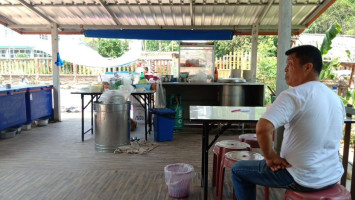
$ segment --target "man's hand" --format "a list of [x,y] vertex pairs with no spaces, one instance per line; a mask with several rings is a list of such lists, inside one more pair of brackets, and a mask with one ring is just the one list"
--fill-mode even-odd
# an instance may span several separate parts
[[280,169],[284,169],[289,167],[293,167],[283,158],[282,158],[276,154],[274,154],[268,159],[265,158],[266,162],[266,163],[270,168],[273,171],[278,171]]

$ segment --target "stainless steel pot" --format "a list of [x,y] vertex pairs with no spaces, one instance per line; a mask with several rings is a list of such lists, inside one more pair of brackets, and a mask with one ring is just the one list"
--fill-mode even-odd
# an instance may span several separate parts
[[99,152],[113,152],[117,147],[130,144],[130,110],[131,104],[128,100],[127,102],[120,104],[109,104],[95,103],[95,125],[94,129],[95,135],[95,149]]

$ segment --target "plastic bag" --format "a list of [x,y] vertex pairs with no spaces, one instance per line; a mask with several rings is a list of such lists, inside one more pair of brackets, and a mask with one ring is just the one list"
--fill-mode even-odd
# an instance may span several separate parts
[[199,71],[199,72],[189,80],[192,82],[207,82],[207,74],[202,71]]
[[176,164],[171,164],[164,167],[165,179],[166,184],[169,185],[174,185],[178,184],[183,181],[187,180],[191,180],[191,179],[193,176],[194,169],[192,165],[187,164],[183,163],[174,163]]
[[118,90],[108,90],[103,92],[98,101],[103,103],[104,104],[123,104],[127,101],[130,94],[126,92]]
[[165,181],[168,186],[168,192],[170,196],[177,198],[182,198],[188,196],[190,183],[191,180],[194,175],[194,169],[191,165],[183,163],[175,163],[177,164],[172,164],[165,166],[164,170],[165,176]]
[[124,77],[123,76],[122,82],[123,80],[123,84],[119,86],[119,89],[118,90],[122,92],[126,92],[128,96],[126,97],[129,97],[130,93],[134,91],[134,87],[132,85],[132,81],[130,77],[128,76]]
[[166,106],[166,96],[165,89],[163,88],[161,80],[159,80],[157,81],[156,92],[156,98],[155,107],[158,108],[165,108]]

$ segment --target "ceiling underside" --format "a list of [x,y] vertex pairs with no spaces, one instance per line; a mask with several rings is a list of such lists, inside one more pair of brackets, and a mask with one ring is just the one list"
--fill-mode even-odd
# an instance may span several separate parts
[[[165,29],[188,30],[233,30],[236,34],[247,35],[251,34],[253,24],[259,24],[259,35],[268,35],[277,34],[279,14],[279,0],[105,0],[0,0],[0,23],[22,34],[50,34],[52,24],[58,24],[59,34],[83,34],[84,30],[111,29],[125,30],[134,29]],[[299,34],[327,9],[336,0],[292,0],[293,4],[292,9],[292,34]]]

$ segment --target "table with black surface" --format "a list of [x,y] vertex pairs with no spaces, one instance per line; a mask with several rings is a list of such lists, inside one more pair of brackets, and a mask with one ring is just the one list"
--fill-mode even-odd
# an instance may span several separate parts
[[[93,134],[93,113],[94,107],[93,109],[94,104],[93,103],[95,98],[97,101],[102,93],[100,92],[92,92],[78,91],[74,91],[76,92],[71,92],[71,94],[80,94],[81,96],[81,103],[82,121],[82,141],[84,141],[84,135],[90,131],[91,131],[91,134]],[[90,104],[91,106],[91,125],[90,129],[89,129],[85,131],[84,128],[84,111]],[[90,99],[88,103],[84,106],[84,100],[85,96],[90,96]]]
[[[203,126],[202,141],[202,151],[201,174],[201,184],[204,189],[204,199],[207,200],[208,190],[208,154],[209,150],[223,132],[229,128],[231,124],[235,123],[248,122],[257,122],[260,118],[266,111],[266,107],[247,107],[225,106],[190,106],[190,121],[202,122]],[[215,132],[215,137],[211,143],[209,143],[209,132],[218,124],[224,124],[218,128],[219,130]]]
[[[94,100],[97,101],[102,93],[100,92],[92,92],[78,91],[74,91],[76,92],[71,92],[71,94],[80,94],[81,96],[81,101],[82,121],[82,141],[84,141],[84,135],[90,131],[92,135],[93,133],[93,120]],[[145,111],[145,140],[147,140],[147,135],[151,130],[151,119],[148,119],[148,112],[151,107],[155,108],[154,107],[154,95],[155,91],[148,91],[136,92],[136,91],[131,93],[131,94],[140,104],[144,109]],[[88,130],[84,131],[84,111],[90,104],[91,106],[91,126]],[[86,96],[90,96],[90,98],[89,102],[85,105],[84,104],[84,97]],[[148,131],[147,127],[149,123],[149,129]]]

